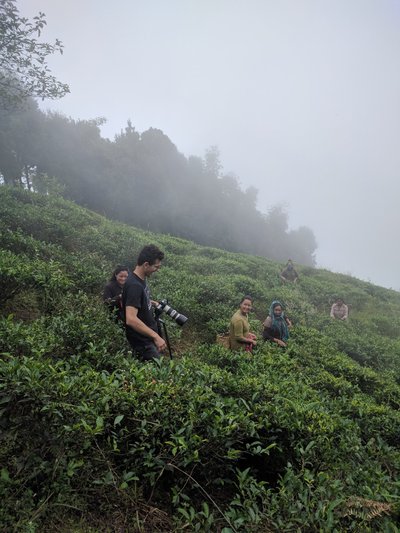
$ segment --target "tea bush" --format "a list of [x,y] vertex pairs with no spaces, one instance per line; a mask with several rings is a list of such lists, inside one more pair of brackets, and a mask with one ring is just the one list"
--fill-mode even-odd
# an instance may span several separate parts
[[[128,531],[264,532],[323,531],[398,531],[400,455],[400,381],[399,294],[347,276],[299,266],[300,280],[296,285],[282,285],[278,276],[282,266],[267,260],[196,245],[168,235],[154,234],[111,222],[64,200],[1,186],[0,191],[0,282],[2,307],[0,317],[0,521],[4,531],[112,531],[119,527]],[[184,329],[167,322],[177,358],[145,366],[133,359],[121,328],[110,320],[99,296],[116,263],[133,265],[139,249],[150,241],[166,251],[164,266],[151,282],[153,298],[168,298],[171,305],[190,318]],[[252,353],[233,353],[214,343],[216,333],[226,332],[231,317],[245,293],[254,296],[251,329],[259,334],[272,299],[280,299],[294,324],[287,350],[261,341]],[[332,300],[340,295],[352,306],[348,323],[330,320],[329,311]],[[22,307],[32,305],[30,315]]]

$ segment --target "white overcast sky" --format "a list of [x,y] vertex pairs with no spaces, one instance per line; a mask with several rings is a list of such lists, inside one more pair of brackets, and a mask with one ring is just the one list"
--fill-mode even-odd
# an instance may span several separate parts
[[400,254],[398,240],[400,225],[399,197],[400,143],[400,0],[37,0],[17,0],[21,15],[31,17],[41,11],[45,13],[48,25],[43,34],[43,40],[50,41],[57,37],[64,42],[64,54],[50,59],[50,66],[60,80],[70,85],[71,94],[61,100],[43,103],[42,108],[58,110],[73,118],[87,119],[103,116],[108,120],[102,135],[112,138],[123,128],[129,117],[139,133],[151,127],[161,128],[185,155],[203,155],[210,144],[219,146],[224,172],[236,173],[243,188],[253,185],[259,190],[259,209],[264,212],[278,203],[287,207],[291,229],[306,225],[312,229],[318,241],[317,265],[399,290]]

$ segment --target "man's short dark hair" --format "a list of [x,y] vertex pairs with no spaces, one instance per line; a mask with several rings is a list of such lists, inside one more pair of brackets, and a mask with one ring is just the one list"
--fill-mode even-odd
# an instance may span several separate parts
[[152,265],[158,260],[163,260],[164,254],[155,244],[151,244],[145,246],[140,252],[137,261],[137,265],[140,266],[147,262]]

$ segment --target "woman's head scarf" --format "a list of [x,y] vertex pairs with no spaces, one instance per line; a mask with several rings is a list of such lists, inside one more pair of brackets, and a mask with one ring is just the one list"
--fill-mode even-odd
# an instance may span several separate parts
[[[275,300],[271,304],[269,310],[269,315],[272,319],[272,323],[271,327],[277,329],[280,333],[280,339],[286,342],[289,337],[289,333],[282,305],[279,301]],[[282,307],[282,312],[280,316],[275,315],[274,309],[278,306]]]

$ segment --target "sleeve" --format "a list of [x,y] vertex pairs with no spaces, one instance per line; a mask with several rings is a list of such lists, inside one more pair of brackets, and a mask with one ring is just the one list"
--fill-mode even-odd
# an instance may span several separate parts
[[127,289],[125,302],[125,306],[129,306],[134,307],[137,309],[141,309],[143,305],[143,289],[137,284],[133,284],[126,288]]
[[335,318],[334,311],[334,303],[331,307],[330,316],[331,318]]
[[271,327],[272,323],[272,320],[270,316],[268,316],[264,322],[263,325],[264,326],[263,335],[264,340],[271,340],[271,342],[274,338],[273,331]]
[[113,288],[111,284],[110,283],[106,285],[103,292],[103,301],[110,300],[114,298],[115,296]]
[[263,338],[264,340],[268,340],[273,341],[275,337],[274,338],[273,331],[271,328],[265,328],[263,332]]
[[265,320],[263,324],[264,328],[265,329],[270,328],[272,324],[272,320],[270,316],[268,316]]
[[244,329],[242,320],[236,320],[233,324],[233,334],[235,339],[240,342],[244,336]]
[[347,319],[348,317],[348,307],[347,305],[343,306],[345,307],[345,313],[343,317],[343,319]]

